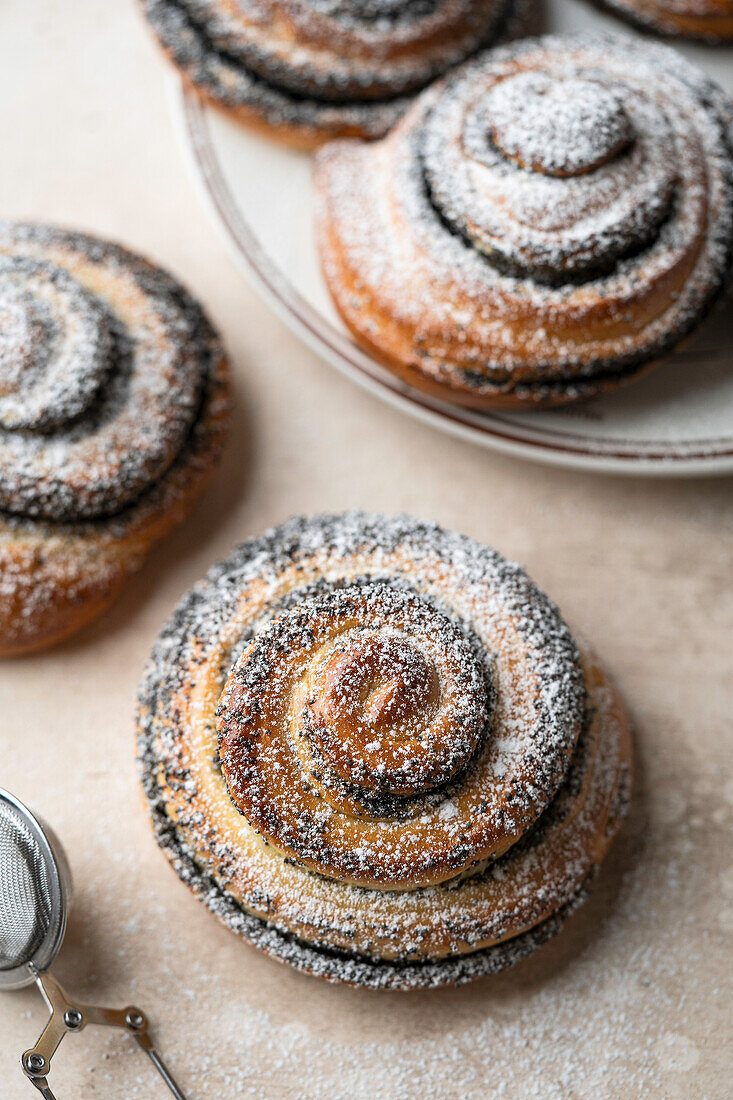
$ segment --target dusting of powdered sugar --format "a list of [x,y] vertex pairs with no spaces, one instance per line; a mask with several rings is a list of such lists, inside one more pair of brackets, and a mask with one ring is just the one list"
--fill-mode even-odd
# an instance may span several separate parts
[[652,30],[670,37],[716,44],[729,44],[731,40],[730,17],[725,8],[718,0],[599,0],[615,14],[622,16],[630,23],[644,30]]
[[[118,513],[141,497],[169,469],[184,450],[201,408],[209,351],[209,329],[196,302],[165,272],[124,249],[97,239],[40,225],[24,225],[8,221],[0,223],[0,315],[6,304],[13,308],[19,330],[14,355],[23,361],[22,378],[13,380],[15,392],[5,398],[11,419],[3,419],[3,397],[0,406],[0,506],[8,514],[60,522],[94,519]],[[28,317],[44,317],[30,344],[17,311]]]
[[[685,741],[675,723],[645,715],[645,778],[626,827],[585,908],[569,920],[561,937],[510,972],[469,987],[400,995],[320,985],[267,962],[213,930],[211,938],[172,884],[151,888],[152,865],[135,844],[122,847],[114,829],[99,832],[93,877],[85,891],[85,917],[71,928],[77,956],[106,959],[105,972],[124,976],[128,997],[143,1007],[156,1005],[163,974],[167,993],[165,1017],[158,1019],[160,1047],[184,1089],[207,1100],[228,1096],[260,1100],[289,1097],[306,1100],[416,1100],[424,1095],[456,1100],[617,1100],[622,1097],[723,1100],[728,1094],[728,1028],[731,982],[722,965],[733,895],[728,859],[733,787],[720,783],[726,752],[710,754]],[[104,1056],[95,1061],[88,1084],[115,1100],[149,1100],[154,1083],[138,1052],[102,1029]],[[81,821],[88,798],[83,790],[71,790],[72,807]],[[185,926],[189,933],[183,955],[179,930]],[[651,751],[655,740],[668,751]],[[108,873],[96,874],[99,860]]]
[[[349,328],[389,361],[397,360],[415,374],[468,395],[512,394],[533,401],[578,397],[618,381],[673,346],[700,321],[727,283],[733,253],[733,163],[730,102],[722,90],[669,49],[606,36],[574,36],[531,39],[484,54],[423,94],[400,125],[381,143],[369,147],[341,141],[322,150],[317,159],[318,236],[324,272],[334,300]],[[518,166],[491,141],[488,91],[496,82],[529,71],[594,81],[619,94],[636,134],[630,145],[593,171],[562,179]],[[687,262],[694,264],[686,281],[659,310],[639,322],[637,312],[657,285]],[[597,314],[600,322],[590,338],[587,317]],[[538,155],[550,162],[554,151],[545,148]]]
[[[294,895],[289,916],[281,901],[276,922],[263,921],[244,909],[225,885],[241,876],[264,875],[248,896],[248,906],[265,913],[276,903],[261,857],[255,854],[250,866],[240,866],[236,850],[215,840],[215,824],[185,763],[189,730],[177,694],[194,680],[208,648],[215,646],[251,581],[263,582],[275,591],[284,570],[311,573],[319,561],[332,584],[354,555],[386,556],[396,551],[407,552],[410,565],[398,584],[420,579],[422,560],[438,560],[455,576],[457,592],[493,591],[525,640],[538,687],[534,716],[515,719],[528,724],[507,733],[507,744],[497,746],[498,764],[506,770],[511,760],[510,742],[516,738],[525,762],[531,762],[532,781],[512,785],[513,805],[504,807],[526,838],[526,847],[517,846],[518,869],[512,871],[527,921],[539,901],[532,887],[539,866],[542,830],[526,831],[554,796],[549,819],[558,824],[565,819],[567,799],[577,798],[585,757],[582,738],[571,771],[568,752],[581,724],[584,688],[574,643],[553,605],[532,585],[522,570],[491,550],[454,533],[404,517],[377,517],[351,513],[295,520],[241,546],[186,597],[157,641],[140,690],[139,741],[141,772],[158,839],[180,875],[222,919],[265,950],[322,976],[364,984],[402,988],[464,981],[506,965],[559,926],[561,915],[543,923],[536,933],[496,949],[475,951],[490,926],[494,939],[506,935],[515,917],[461,901],[464,892],[480,900],[480,878],[400,894],[358,890],[293,867],[288,874],[302,877],[300,902]],[[342,926],[334,943],[354,936],[347,913],[367,905],[368,919],[381,923],[383,937],[398,935],[408,954],[420,955],[425,932],[415,924],[413,945],[408,948],[403,921],[415,906],[436,921],[446,921],[452,937],[474,951],[433,964],[406,959],[390,964],[326,946],[328,928],[336,918]],[[558,911],[573,898],[593,869],[581,840],[552,889]],[[434,806],[434,817],[447,830],[454,829],[454,843],[460,849],[465,828],[460,811],[460,780]],[[597,789],[608,797],[619,785],[616,734],[597,768]],[[379,858],[378,841],[353,854],[373,870]],[[162,773],[177,798],[177,825],[168,815]],[[322,943],[309,946],[287,929],[303,927]],[[499,882],[506,872],[501,859],[481,873]],[[620,797],[609,821],[609,836],[617,829],[625,801]],[[203,828],[194,858],[185,834]],[[201,865],[202,844],[211,849],[213,863]],[[279,614],[277,602],[264,612],[266,622]],[[332,903],[340,897],[345,907],[339,919]]]
[[408,106],[411,94],[488,43],[514,35],[527,20],[528,0],[409,0],[399,3],[363,3],[359,5],[303,0],[289,7],[290,26],[275,18],[264,18],[273,4],[265,1],[254,14],[214,0],[143,0],[144,10],[165,50],[190,81],[216,100],[232,108],[246,108],[272,126],[296,127],[330,134],[355,133],[372,138],[387,132]]
[[[190,428],[168,468],[129,503],[108,516],[60,521],[21,513],[19,496],[13,496],[12,511],[0,509],[0,650],[18,652],[68,629],[68,616],[78,620],[79,608],[111,600],[124,579],[140,567],[150,544],[181,519],[211,473],[222,452],[229,423],[231,399],[228,369],[219,338],[199,305],[167,275],[121,249],[90,238],[45,227],[0,223],[0,254],[4,239],[18,240],[25,256],[10,265],[32,271],[37,263],[45,276],[50,267],[54,289],[62,285],[65,296],[72,282],[74,296],[92,312],[65,316],[64,323],[75,330],[69,351],[80,352],[79,340],[85,329],[91,340],[84,342],[90,358],[69,357],[61,394],[51,364],[44,364],[41,350],[50,333],[46,322],[33,334],[33,310],[24,305],[4,345],[0,337],[0,361],[5,348],[12,362],[0,364],[0,373],[18,398],[27,396],[27,382],[36,401],[18,401],[26,414],[43,417],[68,407],[69,395],[83,403],[93,386],[100,348],[108,318],[95,295],[94,306],[75,280],[62,275],[57,254],[71,247],[79,258],[88,255],[90,263],[108,264],[127,279],[131,264],[143,286],[150,282],[158,298],[169,295],[171,331],[199,378],[200,400]],[[73,516],[78,509],[78,497],[66,489],[49,497],[50,485],[35,486],[33,513],[41,499],[58,515],[65,500]],[[89,467],[80,493],[88,503],[96,491],[95,470]],[[0,481],[8,490],[15,470],[6,467]],[[40,358],[16,369],[27,350]],[[51,265],[41,258],[47,248],[54,252]],[[135,454],[121,455],[122,463],[135,464]],[[31,379],[20,381],[29,366]]]
[[[456,841],[470,823],[466,818],[445,829],[460,813],[437,816],[433,835],[418,844],[404,821],[422,817],[448,794],[436,792],[462,773],[486,736],[492,690],[484,663],[477,660],[461,628],[423,599],[383,582],[337,588],[274,618],[258,635],[231,673],[219,707],[220,753],[231,796],[249,822],[281,850],[291,851],[298,860],[340,879],[360,878],[367,866],[382,884],[434,878],[438,866],[461,870],[483,858],[486,840],[479,830]],[[401,715],[395,726],[396,744],[386,729],[380,737],[367,721],[363,732],[357,700],[362,678],[353,666],[329,685],[328,697],[306,697],[304,711],[294,713],[294,660],[324,660],[318,649],[322,634],[358,617],[359,627],[335,634],[329,656],[345,656],[353,646],[378,645],[380,662],[390,668],[380,683],[394,689],[398,675],[408,703],[407,717]],[[285,760],[274,766],[267,759],[272,743],[263,750],[262,734],[273,735],[266,718],[275,708],[292,714],[288,728],[281,729]],[[353,814],[348,834],[330,826],[331,809],[339,824],[338,810]],[[431,675],[440,687],[437,704],[429,699]],[[283,783],[282,770],[297,761],[291,783]],[[387,746],[397,757],[387,768],[383,762]],[[338,712],[352,711],[344,722]],[[365,735],[378,739],[364,745]]]
[[[254,578],[274,585],[283,571],[300,562],[338,574],[339,561],[344,563],[344,583],[349,584],[348,561],[358,554],[380,555],[405,549],[414,559],[418,572],[421,559],[432,557],[447,564],[476,602],[484,600],[485,629],[495,629],[502,618],[511,617],[525,648],[526,659],[536,679],[537,697],[527,729],[516,732],[520,756],[533,749],[534,791],[516,789],[517,810],[545,807],[562,780],[582,722],[585,694],[578,650],[555,605],[535,586],[521,567],[503,558],[498,552],[459,534],[407,516],[371,516],[355,511],[342,514],[295,518],[239,546],[230,558],[214,567],[181,603],[156,643],[141,691],[150,695],[151,711],[161,707],[161,718],[165,713],[165,701],[180,686],[201,640],[210,645],[220,636],[223,625],[233,616],[242,592]],[[477,623],[467,622],[466,629],[480,634]],[[266,617],[277,615],[279,606],[273,606]],[[399,581],[410,581],[409,573]]]
[[489,123],[493,140],[502,152],[526,168],[556,176],[570,176],[591,170],[619,153],[633,140],[634,132],[619,91],[598,82],[566,74],[553,78],[546,71],[521,73],[498,83],[488,95],[486,101],[486,119]]
[[[498,269],[551,285],[582,282],[613,270],[620,258],[637,254],[656,239],[661,225],[669,215],[677,180],[674,134],[663,110],[653,98],[632,88],[581,79],[586,66],[546,61],[547,70],[517,73],[495,83],[496,73],[489,74],[485,93],[477,97],[475,74],[447,90],[427,117],[417,140],[429,197],[442,219],[483,253]],[[511,109],[519,110],[520,125],[511,128],[508,115]],[[541,122],[542,111],[553,113],[554,127]],[[555,97],[564,101],[564,110],[552,110]],[[585,137],[591,114],[594,139]],[[498,96],[498,121],[493,111]],[[516,165],[525,158],[536,163]],[[534,99],[526,86],[535,86]]]
[[104,311],[97,299],[59,266],[21,256],[0,255],[0,430],[23,430],[47,433],[74,420],[89,408],[107,376],[112,347],[112,338]]

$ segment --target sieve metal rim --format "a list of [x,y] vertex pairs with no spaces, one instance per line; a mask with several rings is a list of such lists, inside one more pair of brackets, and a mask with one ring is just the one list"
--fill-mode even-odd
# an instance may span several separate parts
[[[31,961],[36,970],[42,973],[52,964],[62,944],[66,928],[68,909],[71,901],[72,889],[71,874],[64,850],[52,829],[15,796],[0,786],[0,802],[6,802],[19,814],[39,846],[46,868],[52,912],[57,917],[51,923],[46,935],[34,953]],[[16,967],[0,971],[0,991],[16,990],[33,983],[36,979],[27,962]]]

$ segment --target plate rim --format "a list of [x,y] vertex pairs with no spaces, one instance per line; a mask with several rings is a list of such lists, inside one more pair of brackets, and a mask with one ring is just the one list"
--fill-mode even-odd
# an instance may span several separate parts
[[[393,376],[342,333],[303,297],[269,255],[239,207],[227,183],[208,124],[208,114],[217,108],[173,73],[172,105],[177,118],[177,129],[200,193],[241,270],[281,320],[329,365],[374,396],[411,417],[461,439],[506,454],[543,464],[592,472],[630,476],[685,477],[721,476],[733,472],[733,437],[714,440],[700,451],[679,450],[660,444],[658,451],[635,452],[632,445],[616,451],[582,442],[573,446],[550,439],[528,438],[522,435],[532,430],[513,423],[501,413],[478,414],[434,400]],[[482,424],[470,422],[472,416],[482,415]],[[549,436],[558,433],[553,429],[542,429]]]

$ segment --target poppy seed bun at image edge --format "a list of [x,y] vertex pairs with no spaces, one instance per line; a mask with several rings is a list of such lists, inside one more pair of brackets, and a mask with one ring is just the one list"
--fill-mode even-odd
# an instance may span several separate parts
[[551,407],[609,392],[648,371],[700,324],[729,282],[733,250],[733,112],[729,96],[669,47],[610,35],[559,35],[525,40],[486,52],[422,93],[403,120],[379,143],[341,141],[327,144],[316,157],[317,241],[325,280],[344,323],[367,352],[410,385],[446,401],[478,409]]
[[130,576],[140,569],[150,548],[183,519],[216,467],[227,433],[231,409],[228,365],[219,339],[198,302],[164,270],[120,246],[88,235],[39,224],[18,223],[0,220],[0,656],[10,656],[48,646],[79,630],[111,604]]

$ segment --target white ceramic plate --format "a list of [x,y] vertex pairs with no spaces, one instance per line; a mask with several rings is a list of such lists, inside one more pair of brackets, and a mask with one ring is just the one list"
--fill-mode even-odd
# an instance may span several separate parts
[[[669,476],[733,473],[733,320],[730,309],[720,310],[684,348],[651,374],[616,393],[577,406],[545,412],[472,412],[425,396],[395,378],[355,344],[333,308],[320,273],[313,236],[311,158],[254,135],[176,84],[173,100],[182,136],[200,186],[238,261],[286,323],[329,363],[383,400],[432,425],[488,447],[543,462],[601,472]],[[551,0],[546,9],[548,30],[612,29],[627,34],[635,33],[614,18],[602,15],[582,0]],[[733,49],[683,45],[680,50],[733,93]]]

